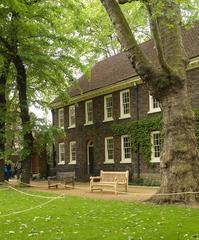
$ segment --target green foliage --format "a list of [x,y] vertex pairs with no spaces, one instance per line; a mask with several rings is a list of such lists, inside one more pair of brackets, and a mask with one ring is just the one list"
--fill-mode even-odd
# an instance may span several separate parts
[[[91,0],[93,1],[83,0],[82,3],[82,9],[80,14],[77,18],[81,19],[81,23],[85,22],[84,23],[84,28],[79,25],[78,30],[81,34],[80,36],[87,39],[88,43],[90,46],[90,50],[88,50],[86,55],[90,54],[90,58],[92,58],[96,61],[103,57],[109,57],[118,53],[122,51],[122,49],[118,41],[117,37],[113,28],[106,13],[99,0]],[[138,2],[130,7],[127,5],[122,6],[122,8],[131,28],[136,32],[135,36],[139,43],[149,39],[151,35],[147,26],[147,21],[146,10],[143,3]],[[86,19],[86,21],[83,20]]]
[[195,109],[194,111],[196,116],[196,133],[197,145],[198,150],[199,148],[199,109]]
[[[146,163],[150,163],[151,155],[151,132],[156,131],[160,131],[161,133],[161,117],[159,116],[157,117],[150,117],[137,121],[131,121],[126,124],[113,124],[112,129],[113,133],[117,136],[125,135],[126,134],[130,135],[131,139],[132,152],[133,150],[134,154],[138,149],[138,144],[143,158]],[[194,111],[196,118],[196,130],[197,146],[199,150],[199,109],[194,109]]]
[[180,2],[182,17],[182,21],[183,25],[190,27],[191,26],[195,23],[199,21],[199,13],[198,15],[199,9],[199,1],[197,0],[178,0],[179,4]]
[[[76,30],[77,24],[80,29],[83,25],[76,16],[80,15],[81,5],[81,1],[73,0],[56,0],[58,1],[50,0],[41,1],[29,0],[2,0],[0,6],[0,71],[2,71],[2,56],[7,57],[9,51],[5,42],[11,46],[17,41],[17,47],[16,52],[20,57],[26,69],[27,81],[28,105],[42,106],[44,108],[49,107],[50,103],[56,95],[60,96],[61,100],[68,101],[67,89],[73,84],[75,74],[80,71],[84,72],[88,63],[81,62],[81,56],[85,53],[87,48],[86,39],[80,38]],[[10,155],[13,151],[17,154],[26,155],[30,149],[26,149],[27,144],[22,142],[22,130],[20,118],[18,99],[18,92],[16,88],[16,70],[12,63],[10,67],[10,73],[7,82],[7,113],[5,117],[6,121],[6,155]],[[30,131],[34,128],[34,120],[25,130]],[[13,143],[17,141],[18,145],[24,146],[21,152],[21,148],[16,149]],[[16,14],[18,17],[14,17]]]
[[161,131],[161,118],[159,117],[149,117],[151,118],[147,118],[140,120],[136,121],[132,121],[127,124],[126,125],[122,124],[113,125],[112,129],[114,134],[118,136],[124,135],[126,134],[130,135],[131,139],[131,143],[132,149],[133,152],[137,152],[138,148],[138,144],[139,145],[140,151],[145,162],[149,164],[151,157],[151,132],[154,131]]
[[55,126],[49,125],[40,125],[39,127],[38,125],[34,132],[34,136],[36,144],[35,143],[36,150],[38,150],[40,152],[45,148],[50,151],[52,146],[56,142],[60,139],[64,139],[66,138],[66,134],[64,130],[64,129],[59,128]]

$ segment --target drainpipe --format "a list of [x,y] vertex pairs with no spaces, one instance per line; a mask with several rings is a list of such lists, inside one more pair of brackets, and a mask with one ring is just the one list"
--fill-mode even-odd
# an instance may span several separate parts
[[[139,180],[141,171],[140,168],[140,145],[138,142],[137,149],[136,159],[137,173],[137,177]],[[139,88],[138,84],[135,85],[136,95],[136,120],[139,121]]]
[[[53,166],[51,167],[56,168],[56,153],[55,144],[52,145],[52,151],[51,149],[52,153],[52,158]],[[57,124],[56,123],[55,117],[57,117],[57,115],[55,111],[57,110],[51,109],[52,123],[53,126]]]

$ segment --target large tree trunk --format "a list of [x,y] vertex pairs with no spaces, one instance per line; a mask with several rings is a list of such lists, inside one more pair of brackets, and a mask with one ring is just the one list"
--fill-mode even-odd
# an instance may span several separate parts
[[33,150],[33,141],[32,130],[30,122],[29,110],[27,98],[27,85],[26,72],[25,67],[20,57],[18,55],[13,58],[13,61],[17,71],[17,87],[19,94],[20,114],[21,119],[22,123],[23,137],[23,146],[22,167],[22,174],[21,181],[28,184],[30,183],[31,171],[31,162]]
[[[140,49],[128,24],[116,0],[101,0],[111,20],[120,41],[126,51],[130,61],[140,77],[148,86],[154,97],[160,101],[162,111],[163,133],[163,147],[161,157],[161,185],[159,193],[163,195],[157,195],[151,198],[157,202],[169,202],[182,201],[187,202],[196,201],[196,194],[187,194],[184,192],[199,192],[199,158],[196,141],[195,132],[195,117],[190,104],[187,87],[186,71],[186,67],[188,63],[182,41],[180,22],[181,21],[179,7],[175,0],[149,1],[143,1],[146,5],[149,15],[159,60],[160,68],[153,66],[147,59]],[[158,10],[162,9],[163,14],[159,15]],[[182,192],[184,194],[174,194]],[[122,0],[123,3],[128,2]]]
[[[186,85],[184,87],[174,92],[169,93],[167,96],[163,96],[162,101],[162,113],[163,133],[164,139],[162,152],[161,157],[161,185],[159,193],[169,193],[192,192],[199,192],[199,167],[198,154],[196,142],[195,131],[195,117],[190,104],[189,98],[187,94],[187,90]],[[167,202],[183,201],[188,202],[195,201],[196,194],[180,194],[176,195],[166,195],[160,196],[153,198],[157,201],[162,202],[168,201]]]
[[5,152],[5,131],[6,113],[6,82],[9,70],[10,62],[10,60],[5,58],[3,63],[2,72],[0,78],[0,182],[3,181],[4,181],[4,170]]

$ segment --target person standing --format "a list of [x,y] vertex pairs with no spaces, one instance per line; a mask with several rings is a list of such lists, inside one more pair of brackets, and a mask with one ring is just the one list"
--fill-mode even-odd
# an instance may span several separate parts
[[6,163],[4,166],[4,179],[7,181],[9,181],[8,169],[8,165]]
[[7,168],[8,172],[7,170],[8,174],[7,172],[8,176],[8,182],[11,177],[12,173],[12,168],[11,163],[9,163],[7,164]]

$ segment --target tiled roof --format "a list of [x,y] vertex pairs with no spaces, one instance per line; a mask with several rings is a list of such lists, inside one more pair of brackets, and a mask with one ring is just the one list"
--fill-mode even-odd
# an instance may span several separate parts
[[[97,63],[91,70],[91,80],[88,81],[83,75],[79,80],[79,85],[81,89],[82,93],[84,93],[104,87],[127,79],[137,75],[137,74],[133,68],[125,53],[124,52],[105,59]],[[193,58],[199,55],[199,23],[196,26],[190,29],[182,31],[185,49],[189,58]],[[158,65],[158,61],[156,53],[154,46],[154,40],[150,40],[140,45],[142,50],[152,62],[156,65]],[[72,89],[70,92],[70,96],[76,96],[80,94],[80,91],[77,89]],[[58,102],[58,99],[55,99],[54,102]]]

